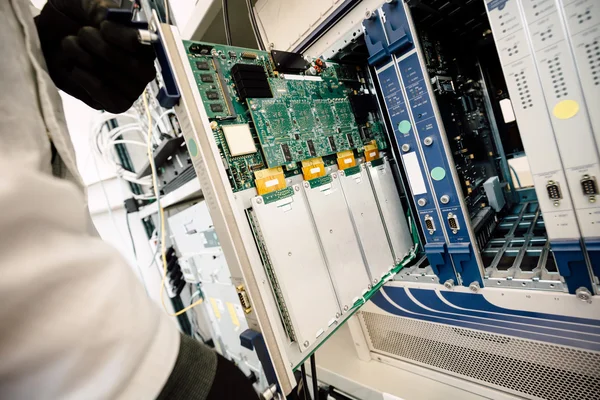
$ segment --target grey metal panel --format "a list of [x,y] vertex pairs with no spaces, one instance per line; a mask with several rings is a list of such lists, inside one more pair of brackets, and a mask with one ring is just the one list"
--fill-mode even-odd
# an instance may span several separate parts
[[352,308],[353,303],[361,297],[368,289],[370,281],[362,256],[358,239],[354,231],[348,207],[345,201],[337,173],[332,173],[331,183],[312,188],[308,182],[303,182],[304,189],[323,249],[332,279],[341,307],[344,312]]
[[504,195],[501,188],[499,179],[496,175],[487,179],[484,183],[484,189],[490,205],[497,213],[505,206],[506,202]]
[[202,201],[168,218],[169,230],[178,249],[181,254],[197,252],[199,249],[216,244],[212,238],[214,231],[213,224],[206,203]]
[[333,326],[341,312],[320,246],[305,197],[300,191],[300,185],[295,185],[293,196],[266,204],[260,195],[251,200],[267,250],[290,316],[299,347],[302,352]]
[[361,163],[359,172],[352,175],[346,175],[345,171],[339,171],[340,180],[346,201],[351,212],[352,220],[360,241],[363,254],[366,260],[372,282],[377,283],[394,265],[394,260],[374,194],[367,174],[365,165]]
[[412,236],[407,223],[406,217],[395,183],[392,170],[387,157],[384,157],[382,165],[373,166],[369,164],[368,169],[376,199],[382,216],[396,263],[398,263],[407,256],[413,245]]
[[207,309],[214,329],[216,334],[220,340],[218,343],[222,346],[221,351],[223,355],[235,361],[240,369],[248,376],[251,370],[260,375],[261,370],[261,366],[256,353],[241,346],[239,335],[248,328],[244,312],[240,305],[235,288],[231,285],[225,285],[217,283],[202,283],[202,291],[205,297],[205,301],[204,305]]

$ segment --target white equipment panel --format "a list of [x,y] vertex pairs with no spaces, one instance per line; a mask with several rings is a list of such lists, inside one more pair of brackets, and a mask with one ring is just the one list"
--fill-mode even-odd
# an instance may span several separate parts
[[353,307],[352,306],[368,289],[370,281],[364,261],[361,254],[359,242],[354,230],[350,216],[350,212],[346,204],[337,173],[334,173],[327,177],[329,182],[315,187],[309,182],[303,182],[304,189],[321,243],[340,304],[344,313]]
[[394,261],[384,226],[378,211],[377,202],[364,164],[361,164],[360,169],[357,173],[349,175],[344,171],[339,172],[340,179],[345,198],[351,213],[352,219],[361,244],[361,248],[367,263],[372,283],[376,284],[394,265]]
[[335,324],[341,312],[320,246],[308,207],[299,185],[295,185],[291,196],[268,203],[260,196],[253,198],[252,203],[261,234],[267,248],[274,273],[277,278],[294,331],[298,345],[302,351],[308,347]]
[[521,0],[534,59],[544,95],[546,106],[551,114],[550,118],[571,193],[571,196],[583,237],[600,237],[600,206],[596,201],[596,196],[585,194],[581,187],[584,176],[594,180],[600,176],[600,167],[597,149],[579,79],[568,41],[560,19],[559,10],[554,2],[543,7],[537,7],[537,3]]
[[[537,75],[534,58],[527,41],[526,34],[517,1],[507,1],[502,9],[491,7],[495,4],[494,0],[486,0],[486,6],[504,75],[512,101],[524,148],[527,154],[538,200],[544,216],[546,230],[550,240],[579,240],[580,235],[567,182],[546,104],[541,83]],[[547,190],[548,185],[556,185],[559,194],[551,197]]]
[[593,0],[559,0],[563,20],[566,25],[568,33],[567,38],[570,42],[581,84],[584,98],[587,105],[587,109],[595,137],[596,143],[600,150],[600,108],[600,2]]

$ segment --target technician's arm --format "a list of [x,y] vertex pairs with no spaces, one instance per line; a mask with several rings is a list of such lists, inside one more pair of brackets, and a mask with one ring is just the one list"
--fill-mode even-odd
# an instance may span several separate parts
[[18,157],[1,157],[0,162],[0,226],[0,342],[0,399],[151,399],[157,397],[161,399],[254,399],[256,395],[251,385],[241,371],[231,363],[191,338],[180,336],[172,321],[150,301],[131,269],[115,250],[98,238],[88,233],[88,217],[83,196],[75,185],[40,172]]
[[[0,72],[0,215],[0,399],[151,399],[156,397],[174,399],[253,398],[252,387],[237,368],[197,342],[182,338],[170,318],[150,301],[130,267],[116,251],[90,232],[90,221],[82,190],[76,184],[54,177],[50,161],[50,138],[54,141],[70,172],[75,169],[56,91],[50,86],[26,0],[1,0],[0,6]],[[233,384],[227,387],[222,386],[223,374],[232,374]],[[84,0],[71,0],[75,4]]]
[[[74,184],[53,177],[38,170],[23,157],[4,156],[0,157],[0,312],[0,399],[151,399],[157,395],[171,374],[179,349],[179,333],[169,318],[150,302],[133,272],[116,251],[100,239],[88,233],[88,217],[83,195]],[[217,357],[206,349],[196,361],[207,365],[207,371],[199,380],[208,387],[213,379]]]

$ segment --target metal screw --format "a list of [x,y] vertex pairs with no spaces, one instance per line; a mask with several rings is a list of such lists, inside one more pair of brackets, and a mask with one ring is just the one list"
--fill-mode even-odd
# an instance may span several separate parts
[[448,195],[444,195],[440,197],[440,201],[442,204],[446,204],[449,203],[450,199],[450,196]]
[[344,307],[344,311],[348,311],[349,308],[346,304]]
[[557,200],[555,200],[553,204],[555,207],[558,207],[560,204],[561,203]]
[[430,137],[426,137],[423,141],[426,146],[430,146],[433,142],[433,138],[429,136]]
[[408,144],[403,144],[401,147],[402,151],[407,152],[410,150],[410,145]]
[[310,186],[308,182],[304,182],[304,187],[307,188]]
[[329,233],[332,234],[333,233],[333,229],[330,229]]
[[469,285],[469,289],[473,292],[476,293],[480,290],[480,286],[478,282],[473,282]]
[[581,287],[576,290],[576,294],[577,298],[585,302],[591,302],[592,295],[590,291],[586,288],[585,287]]
[[345,175],[344,171],[339,171],[340,176],[344,176]]
[[370,18],[374,17],[374,13],[371,11],[367,10],[365,13],[365,19],[372,19]]
[[376,284],[377,284],[378,280],[376,277],[374,280],[373,278],[373,283]]
[[309,346],[309,342],[307,341],[306,340],[303,344],[305,348]]
[[448,280],[444,282],[444,287],[449,290],[452,290],[454,287],[454,281],[452,279],[448,279]]
[[292,252],[288,252],[288,256],[292,256]]
[[299,191],[300,189],[298,185],[295,185],[294,188],[295,191]]
[[333,179],[336,179],[337,178],[337,174],[334,173],[331,175]]
[[336,318],[338,318],[340,317],[340,313],[338,313],[340,312],[336,313],[335,317],[336,315]]
[[260,197],[259,196],[256,200],[257,203],[260,204],[262,203],[262,198]]
[[272,43],[269,43],[270,50],[271,48],[272,50],[275,46],[274,43],[270,42]]
[[595,203],[596,201],[596,197],[594,196],[589,196],[589,202],[591,203]]
[[367,288],[369,289],[367,290],[371,290],[372,289],[372,285],[370,283]]
[[425,206],[427,203],[427,199],[423,198],[419,198],[421,199],[418,199],[417,204],[421,207]]

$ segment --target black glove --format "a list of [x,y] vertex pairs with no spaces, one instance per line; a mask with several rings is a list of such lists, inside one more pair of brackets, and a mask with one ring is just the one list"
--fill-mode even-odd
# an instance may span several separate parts
[[107,9],[118,7],[113,0],[49,0],[35,20],[41,45],[51,78],[58,88],[79,99],[95,109],[103,109],[112,113],[120,113],[126,111],[140,95],[148,83],[155,78],[153,47],[139,43],[136,29],[105,20]]

